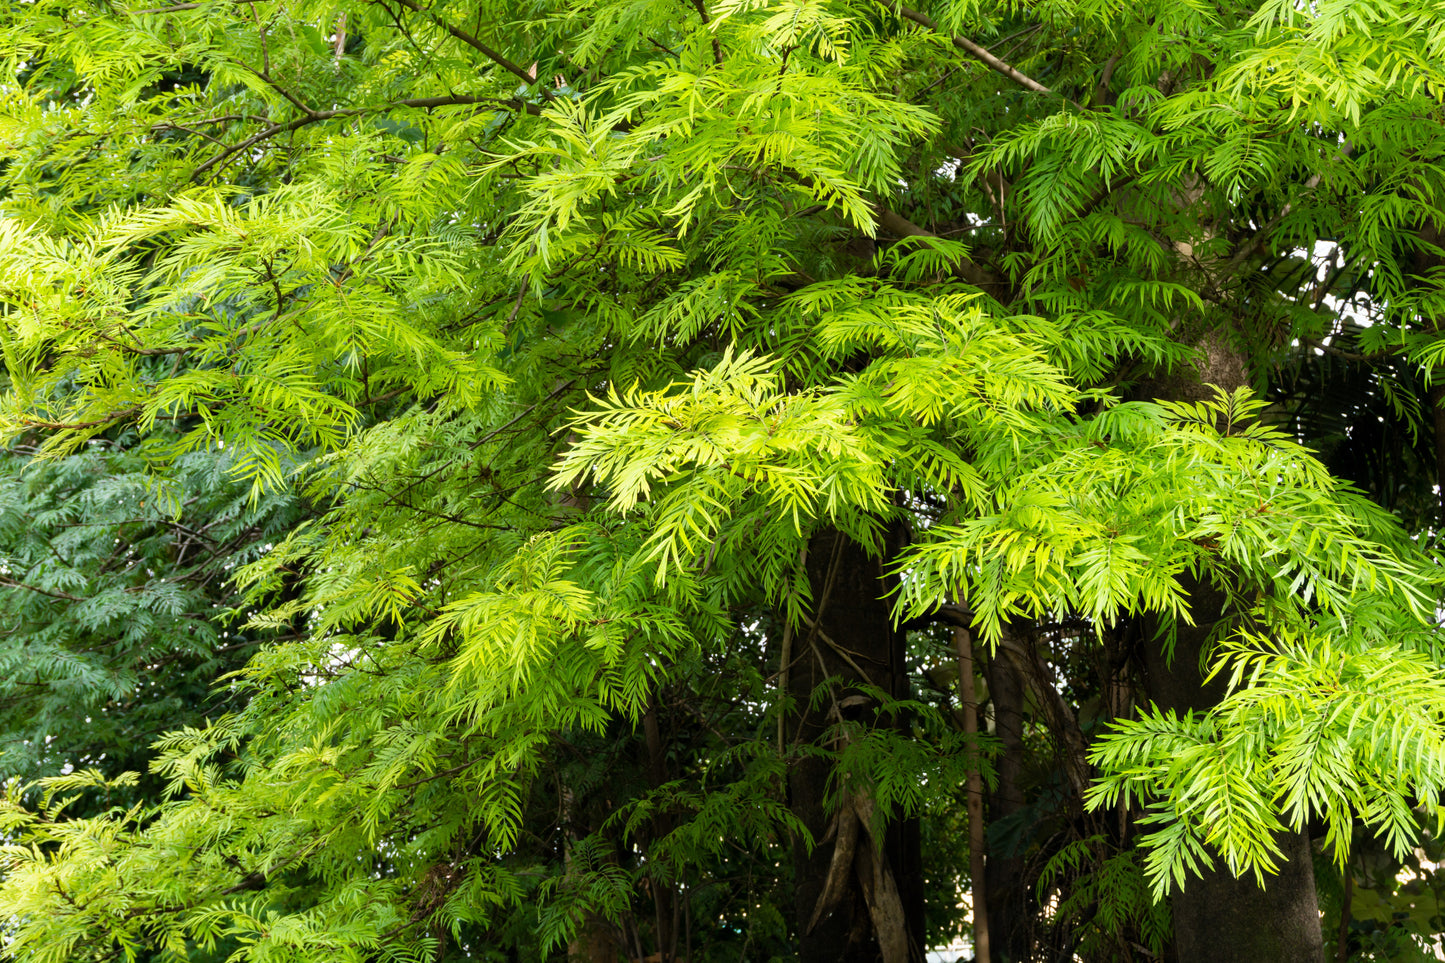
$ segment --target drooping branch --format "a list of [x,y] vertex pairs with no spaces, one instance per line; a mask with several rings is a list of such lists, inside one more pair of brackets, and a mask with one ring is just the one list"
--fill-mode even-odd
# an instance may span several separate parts
[[[1249,258],[1263,250],[1270,236],[1278,226],[1294,209],[1294,201],[1289,201],[1284,204],[1276,214],[1257,231],[1232,255],[1225,267],[1225,273],[1231,272]],[[1302,193],[1313,191],[1321,183],[1328,168],[1315,173],[1305,181]],[[1331,165],[1347,158],[1351,155],[1353,147],[1347,140],[1340,144],[1338,153],[1331,158]]]

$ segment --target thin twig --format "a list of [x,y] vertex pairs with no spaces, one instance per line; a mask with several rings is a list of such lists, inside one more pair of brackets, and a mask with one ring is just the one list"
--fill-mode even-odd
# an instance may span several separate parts
[[207,171],[224,160],[276,135],[293,131],[312,123],[338,118],[355,116],[392,109],[405,108],[429,109],[434,107],[490,104],[535,115],[540,114],[540,107],[516,99],[463,95],[448,95],[397,101],[363,107],[317,111],[313,110],[289,122],[275,123],[254,135],[220,152],[198,166],[192,174],[192,180],[196,180]]

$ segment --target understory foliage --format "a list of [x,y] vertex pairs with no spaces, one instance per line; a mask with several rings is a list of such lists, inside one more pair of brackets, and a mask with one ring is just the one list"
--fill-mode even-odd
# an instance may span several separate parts
[[[862,845],[905,821],[923,825],[929,942],[968,932],[967,773],[984,772],[993,858],[1016,863],[1025,885],[1003,941],[1013,958],[1147,959],[1166,952],[1169,898],[1210,865],[1269,882],[1284,829],[1314,833],[1327,936],[1362,958],[1440,929],[1439,909],[1396,912],[1401,864],[1430,879],[1416,849],[1442,834],[1445,734],[1435,479],[1445,307],[1445,3],[927,2],[917,9],[871,0],[371,0],[33,1],[0,12],[0,434],[0,718],[6,794],[0,812],[0,956],[21,961],[767,960],[796,954],[795,852],[819,846],[789,804],[799,760],[829,759],[832,806],[865,814]],[[823,739],[796,740],[789,657],[824,644],[807,547],[834,531],[882,561],[879,589],[908,638],[904,694],[831,679],[811,696],[831,720]],[[1152,704],[1137,654],[1211,622],[1222,700],[1190,714]],[[977,643],[985,734],[965,734],[957,662],[940,613],[964,613]],[[1012,706],[987,684],[1006,661],[1026,680]],[[1015,742],[996,723],[1013,710],[1023,719]]]
[[65,765],[145,772],[151,742],[168,730],[237,708],[238,690],[215,687],[221,674],[240,669],[261,643],[278,637],[278,632],[241,630],[244,603],[227,571],[256,560],[267,541],[282,538],[302,515],[296,498],[279,492],[254,500],[233,475],[234,462],[221,451],[199,452],[178,459],[163,482],[133,449],[134,434],[124,433],[65,458],[30,463],[34,451],[17,444],[4,462],[4,483],[0,487],[1,610],[7,630],[0,645],[4,680],[3,769],[14,778],[49,775]]

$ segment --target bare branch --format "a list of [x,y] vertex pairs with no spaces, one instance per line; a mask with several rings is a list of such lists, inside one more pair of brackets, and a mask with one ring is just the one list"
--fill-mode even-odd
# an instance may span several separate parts
[[[954,46],[964,51],[985,65],[1029,90],[1046,95],[1053,95],[1054,91],[998,57],[986,48],[962,36],[953,35],[949,38]],[[939,31],[937,23],[921,12],[905,7],[895,7],[890,3],[886,3],[887,8],[894,10],[901,16],[931,31]],[[1083,111],[1081,106],[1066,98],[1066,102]]]
[[[530,86],[537,78],[474,36],[444,21],[412,0],[395,0],[399,5],[428,17],[437,25],[457,39],[476,49],[499,66],[521,79]],[[551,100],[553,95],[543,85],[538,88],[544,99]]]
[[[878,203],[872,204],[879,229],[884,233],[898,237],[919,237],[936,238],[940,236],[915,224],[904,217]],[[974,262],[962,260],[955,264],[955,273],[968,283],[985,290],[999,288],[1000,281]]]

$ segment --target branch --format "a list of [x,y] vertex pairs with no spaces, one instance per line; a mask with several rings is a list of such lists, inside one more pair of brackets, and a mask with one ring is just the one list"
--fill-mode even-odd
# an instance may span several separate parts
[[150,129],[154,132],[159,132],[168,130],[179,131],[201,137],[215,144],[219,147],[225,148],[224,143],[214,137],[199,130],[169,122],[153,124]]
[[515,98],[508,98],[462,95],[449,95],[409,99],[393,102],[381,108],[365,108],[369,109],[385,109],[389,107],[428,109],[436,107],[487,104],[491,104],[525,112],[533,116],[540,116],[541,108],[534,104]]
[[[1255,255],[1263,248],[1272,232],[1293,209],[1295,203],[1291,201],[1284,204],[1278,212],[1245,244],[1230,258],[1225,267],[1225,273],[1231,272],[1249,258]],[[1315,190],[1323,178],[1327,169],[1318,171],[1304,182],[1304,192]],[[1353,148],[1349,141],[1344,141],[1340,146],[1339,152],[1330,159],[1332,164],[1350,156]]]
[[[227,123],[237,120],[253,120],[258,119],[255,115],[237,114],[228,114],[215,117],[198,119],[188,122],[197,125]],[[151,130],[156,131],[175,128],[179,126],[170,122],[162,122],[152,125]],[[179,128],[188,130],[191,128]]]
[[[950,39],[954,46],[964,51],[985,65],[1029,90],[1046,95],[1054,95],[1054,91],[996,56],[986,48],[968,39],[958,35],[952,35]],[[939,31],[937,24],[925,14],[907,7],[894,7],[890,2],[883,5],[895,10],[901,16],[931,31]],[[1083,107],[1064,97],[1066,102],[1082,111]]]
[[55,599],[76,602],[84,602],[89,600],[85,598],[56,590],[49,590],[5,577],[0,576],[0,585],[31,591]]
[[[95,334],[103,341],[127,353],[140,356],[154,357],[187,354],[197,350],[198,345],[186,345],[170,347],[155,347],[133,346],[109,335],[97,328]],[[134,332],[126,331],[135,337]]]
[[[399,5],[426,16],[455,38],[474,48],[499,66],[523,80],[529,86],[536,81],[536,77],[475,37],[446,22],[411,0],[395,0]],[[549,101],[554,98],[544,85],[538,88],[543,98]]]
[[[693,0],[693,5],[705,27],[710,27],[712,22],[707,10],[704,0]],[[715,63],[720,66],[724,63],[719,40],[714,32],[711,42]]]
[[[309,116],[318,113],[289,90],[284,87],[272,78],[269,73],[269,67],[263,62],[263,70],[257,70],[249,65],[243,63],[239,65],[249,71],[268,85],[304,114]],[[267,56],[263,46],[263,59]]]
[[921,629],[937,622],[942,622],[955,627],[973,631],[973,616],[971,611],[966,605],[944,602],[931,611],[900,623],[897,629],[904,631]]
[[[876,202],[871,205],[876,216],[879,229],[888,234],[898,237],[919,237],[936,238],[940,236],[915,224],[899,214]],[[974,262],[961,260],[955,264],[955,273],[968,283],[982,289],[997,288],[1001,286],[999,281]]]
[[138,404],[129,408],[113,412],[98,419],[84,422],[57,422],[31,418],[20,418],[21,422],[29,427],[42,428],[59,431],[64,430],[82,430],[112,424],[140,411],[143,407]]
[[938,237],[934,233],[917,225],[895,212],[876,203],[873,207],[877,216],[878,226],[884,231],[897,237]]
[[[189,11],[212,5],[195,2],[185,2],[168,6],[120,11],[126,15],[133,16],[168,14]],[[264,2],[266,0],[231,0],[231,2],[252,4]]]
[[229,148],[220,152],[198,166],[191,176],[192,181],[198,180],[201,175],[227,158],[277,134],[296,130],[308,124],[338,116],[339,111],[324,111],[305,115],[290,122],[275,124]]
[[1090,768],[1087,758],[1087,743],[1074,713],[1062,696],[1049,669],[1045,667],[1031,639],[1026,642],[1010,631],[1001,632],[997,645],[1000,654],[1013,659],[1053,730],[1064,758],[1064,771],[1080,799],[1085,797],[1090,783]]
[[416,787],[430,781],[455,775],[476,764],[476,760],[470,760],[459,765],[424,776],[409,782],[396,785],[390,788],[394,791],[398,791]]
[[1341,358],[1350,362],[1372,364],[1403,352],[1404,348],[1392,348],[1369,354],[1352,352],[1334,346],[1326,342],[1311,338],[1300,337],[1300,344],[1317,349],[1327,354]]
[[277,872],[285,869],[292,863],[307,856],[318,844],[314,841],[302,847],[280,861],[264,870],[259,869],[247,871],[237,858],[229,854],[223,855],[222,859],[238,872],[243,874],[241,881],[230,887],[220,891],[217,895],[226,896],[246,891],[263,889]]
[[1096,106],[1105,102],[1108,96],[1112,76],[1124,52],[1122,47],[1114,53],[1106,63],[1101,74],[1101,77],[1095,89],[1092,99],[1092,104]]
[[481,438],[469,443],[468,446],[472,451],[477,449],[516,424],[543,404],[554,399],[573,386],[578,379],[574,378],[557,385],[549,394],[539,401],[529,405],[507,422]]
[[362,107],[319,111],[309,110],[302,116],[288,122],[274,124],[239,143],[223,150],[200,165],[192,174],[192,180],[196,180],[208,170],[229,157],[275,135],[296,130],[311,123],[399,108],[429,109],[434,107],[490,104],[535,115],[541,114],[538,106],[515,98],[463,95],[441,96],[409,99]]

